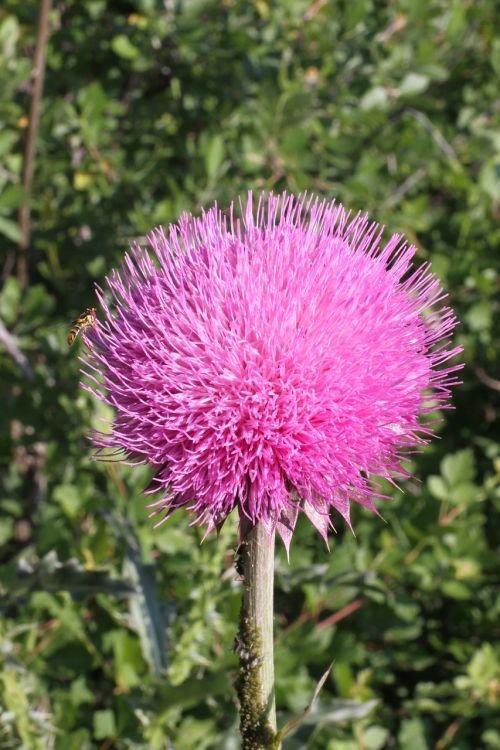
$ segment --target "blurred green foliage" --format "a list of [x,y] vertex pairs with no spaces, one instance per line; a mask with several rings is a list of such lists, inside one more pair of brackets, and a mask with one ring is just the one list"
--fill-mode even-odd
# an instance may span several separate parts
[[[158,224],[217,200],[222,206],[246,188],[313,190],[365,211],[416,243],[420,260],[431,259],[462,322],[458,335],[468,364],[439,437],[410,467],[417,477],[380,508],[386,523],[359,508],[355,513],[356,539],[340,525],[329,554],[306,522],[299,524],[288,565],[281,549],[277,558],[276,621],[277,703],[284,719],[303,710],[325,668],[334,659],[315,722],[290,738],[284,749],[337,750],[471,750],[500,748],[500,612],[498,571],[500,483],[498,376],[500,201],[500,43],[496,0],[402,0],[378,3],[373,0],[204,0],[68,1],[54,2],[33,197],[29,287],[22,290],[15,276],[16,211],[22,198],[21,173],[38,3],[5,0],[0,11],[0,318],[26,359],[22,368],[0,343],[0,532],[1,550],[0,750],[237,749],[233,641],[242,585],[233,569],[234,523],[206,542],[181,514],[157,531],[150,529],[141,492],[149,480],[148,471],[91,462],[86,437],[103,410],[78,388],[78,352],[65,346],[68,322],[93,301],[93,286],[113,267],[126,246]],[[378,702],[367,718],[330,724],[326,716],[352,700]]]

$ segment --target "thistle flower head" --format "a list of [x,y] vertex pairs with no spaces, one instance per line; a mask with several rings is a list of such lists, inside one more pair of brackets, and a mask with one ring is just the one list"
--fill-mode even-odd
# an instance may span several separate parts
[[233,509],[238,508],[243,532],[257,522],[278,531],[288,548],[299,510],[304,512],[326,539],[333,508],[350,524],[349,505],[354,501],[374,511],[378,479],[406,475],[400,464],[404,455],[427,441],[432,434],[426,413],[446,406],[459,365],[443,365],[460,350],[448,343],[456,321],[453,312],[440,304],[445,295],[427,264],[411,267],[415,249],[396,234],[383,244],[381,227],[360,214],[352,218],[343,207],[311,196],[260,196],[255,205],[251,195],[224,214],[214,207],[197,219],[186,214],[166,232],[159,228],[150,234],[148,250],[135,245],[107,280],[108,296],[97,291],[103,310],[99,324],[86,334],[88,346],[84,368],[88,388],[115,410],[110,432],[92,434],[97,449],[125,459],[150,463],[155,469],[154,487],[160,494],[149,507],[161,523],[177,508],[183,507],[209,531],[220,526]]

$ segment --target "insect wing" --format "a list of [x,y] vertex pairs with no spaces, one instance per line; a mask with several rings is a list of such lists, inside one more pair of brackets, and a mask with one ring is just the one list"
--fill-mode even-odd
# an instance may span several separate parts
[[68,335],[67,341],[69,346],[73,344],[76,338],[81,332],[95,324],[97,320],[95,308],[86,308],[82,314],[74,321]]

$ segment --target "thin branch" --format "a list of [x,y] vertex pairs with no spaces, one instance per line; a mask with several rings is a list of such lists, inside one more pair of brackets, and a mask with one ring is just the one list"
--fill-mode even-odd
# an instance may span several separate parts
[[24,192],[24,197],[19,209],[18,217],[21,236],[19,243],[19,250],[17,262],[17,276],[22,287],[26,288],[28,281],[28,251],[31,235],[30,208],[32,186],[34,173],[43,85],[46,64],[47,46],[49,31],[49,17],[52,0],[41,0],[38,24],[34,62],[32,73],[32,91],[30,104],[29,119],[25,148],[22,179]]
[[492,377],[486,373],[484,369],[480,368],[476,368],[475,372],[479,380],[485,385],[493,390],[500,391],[500,381]]
[[332,615],[320,622],[317,627],[320,629],[332,626],[349,616],[362,607],[365,603],[362,597],[354,600]]
[[397,189],[392,196],[389,197],[385,203],[386,208],[392,208],[398,205],[407,193],[415,187],[426,175],[427,171],[424,167],[420,167],[417,171],[413,173],[407,178],[401,184]]
[[436,144],[446,157],[459,165],[459,160],[453,147],[444,137],[439,129],[434,124],[428,116],[424,113],[409,106],[406,111],[424,127],[430,134]]
[[315,0],[309,8],[305,11],[304,16],[304,21],[309,21],[317,15],[317,14],[323,7],[327,2],[327,0]]
[[33,383],[34,380],[34,373],[26,357],[20,348],[17,340],[8,330],[5,326],[2,320],[0,320],[0,343],[3,344],[7,352],[19,367],[26,379]]

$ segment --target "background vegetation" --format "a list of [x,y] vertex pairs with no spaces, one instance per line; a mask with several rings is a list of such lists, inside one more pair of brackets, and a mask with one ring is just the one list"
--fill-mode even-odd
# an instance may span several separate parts
[[[500,195],[500,42],[496,0],[276,0],[56,1],[53,7],[34,186],[28,287],[19,284],[15,266],[22,168],[38,2],[5,0],[0,11],[0,319],[27,360],[19,362],[0,343],[0,530],[1,551],[0,750],[236,749],[233,642],[241,587],[233,568],[234,524],[202,544],[181,513],[156,532],[149,527],[141,491],[150,479],[147,471],[91,462],[85,435],[95,423],[100,408],[79,387],[78,347],[67,350],[67,324],[94,299],[93,282],[100,283],[132,240],[190,210],[218,201],[222,206],[246,188],[313,190],[362,210],[409,237],[442,278],[462,322],[458,335],[468,365],[438,440],[414,461],[415,480],[382,506],[385,523],[362,509],[355,512],[356,539],[340,523],[329,554],[306,521],[298,526],[289,566],[281,549],[277,561],[277,700],[283,714],[302,710],[325,667],[335,659],[318,711],[318,720],[289,741],[288,748],[319,750],[469,750],[500,748],[500,615],[498,568],[500,484],[498,433],[498,372]],[[378,701],[368,716],[355,722],[333,723],[346,700]]]

